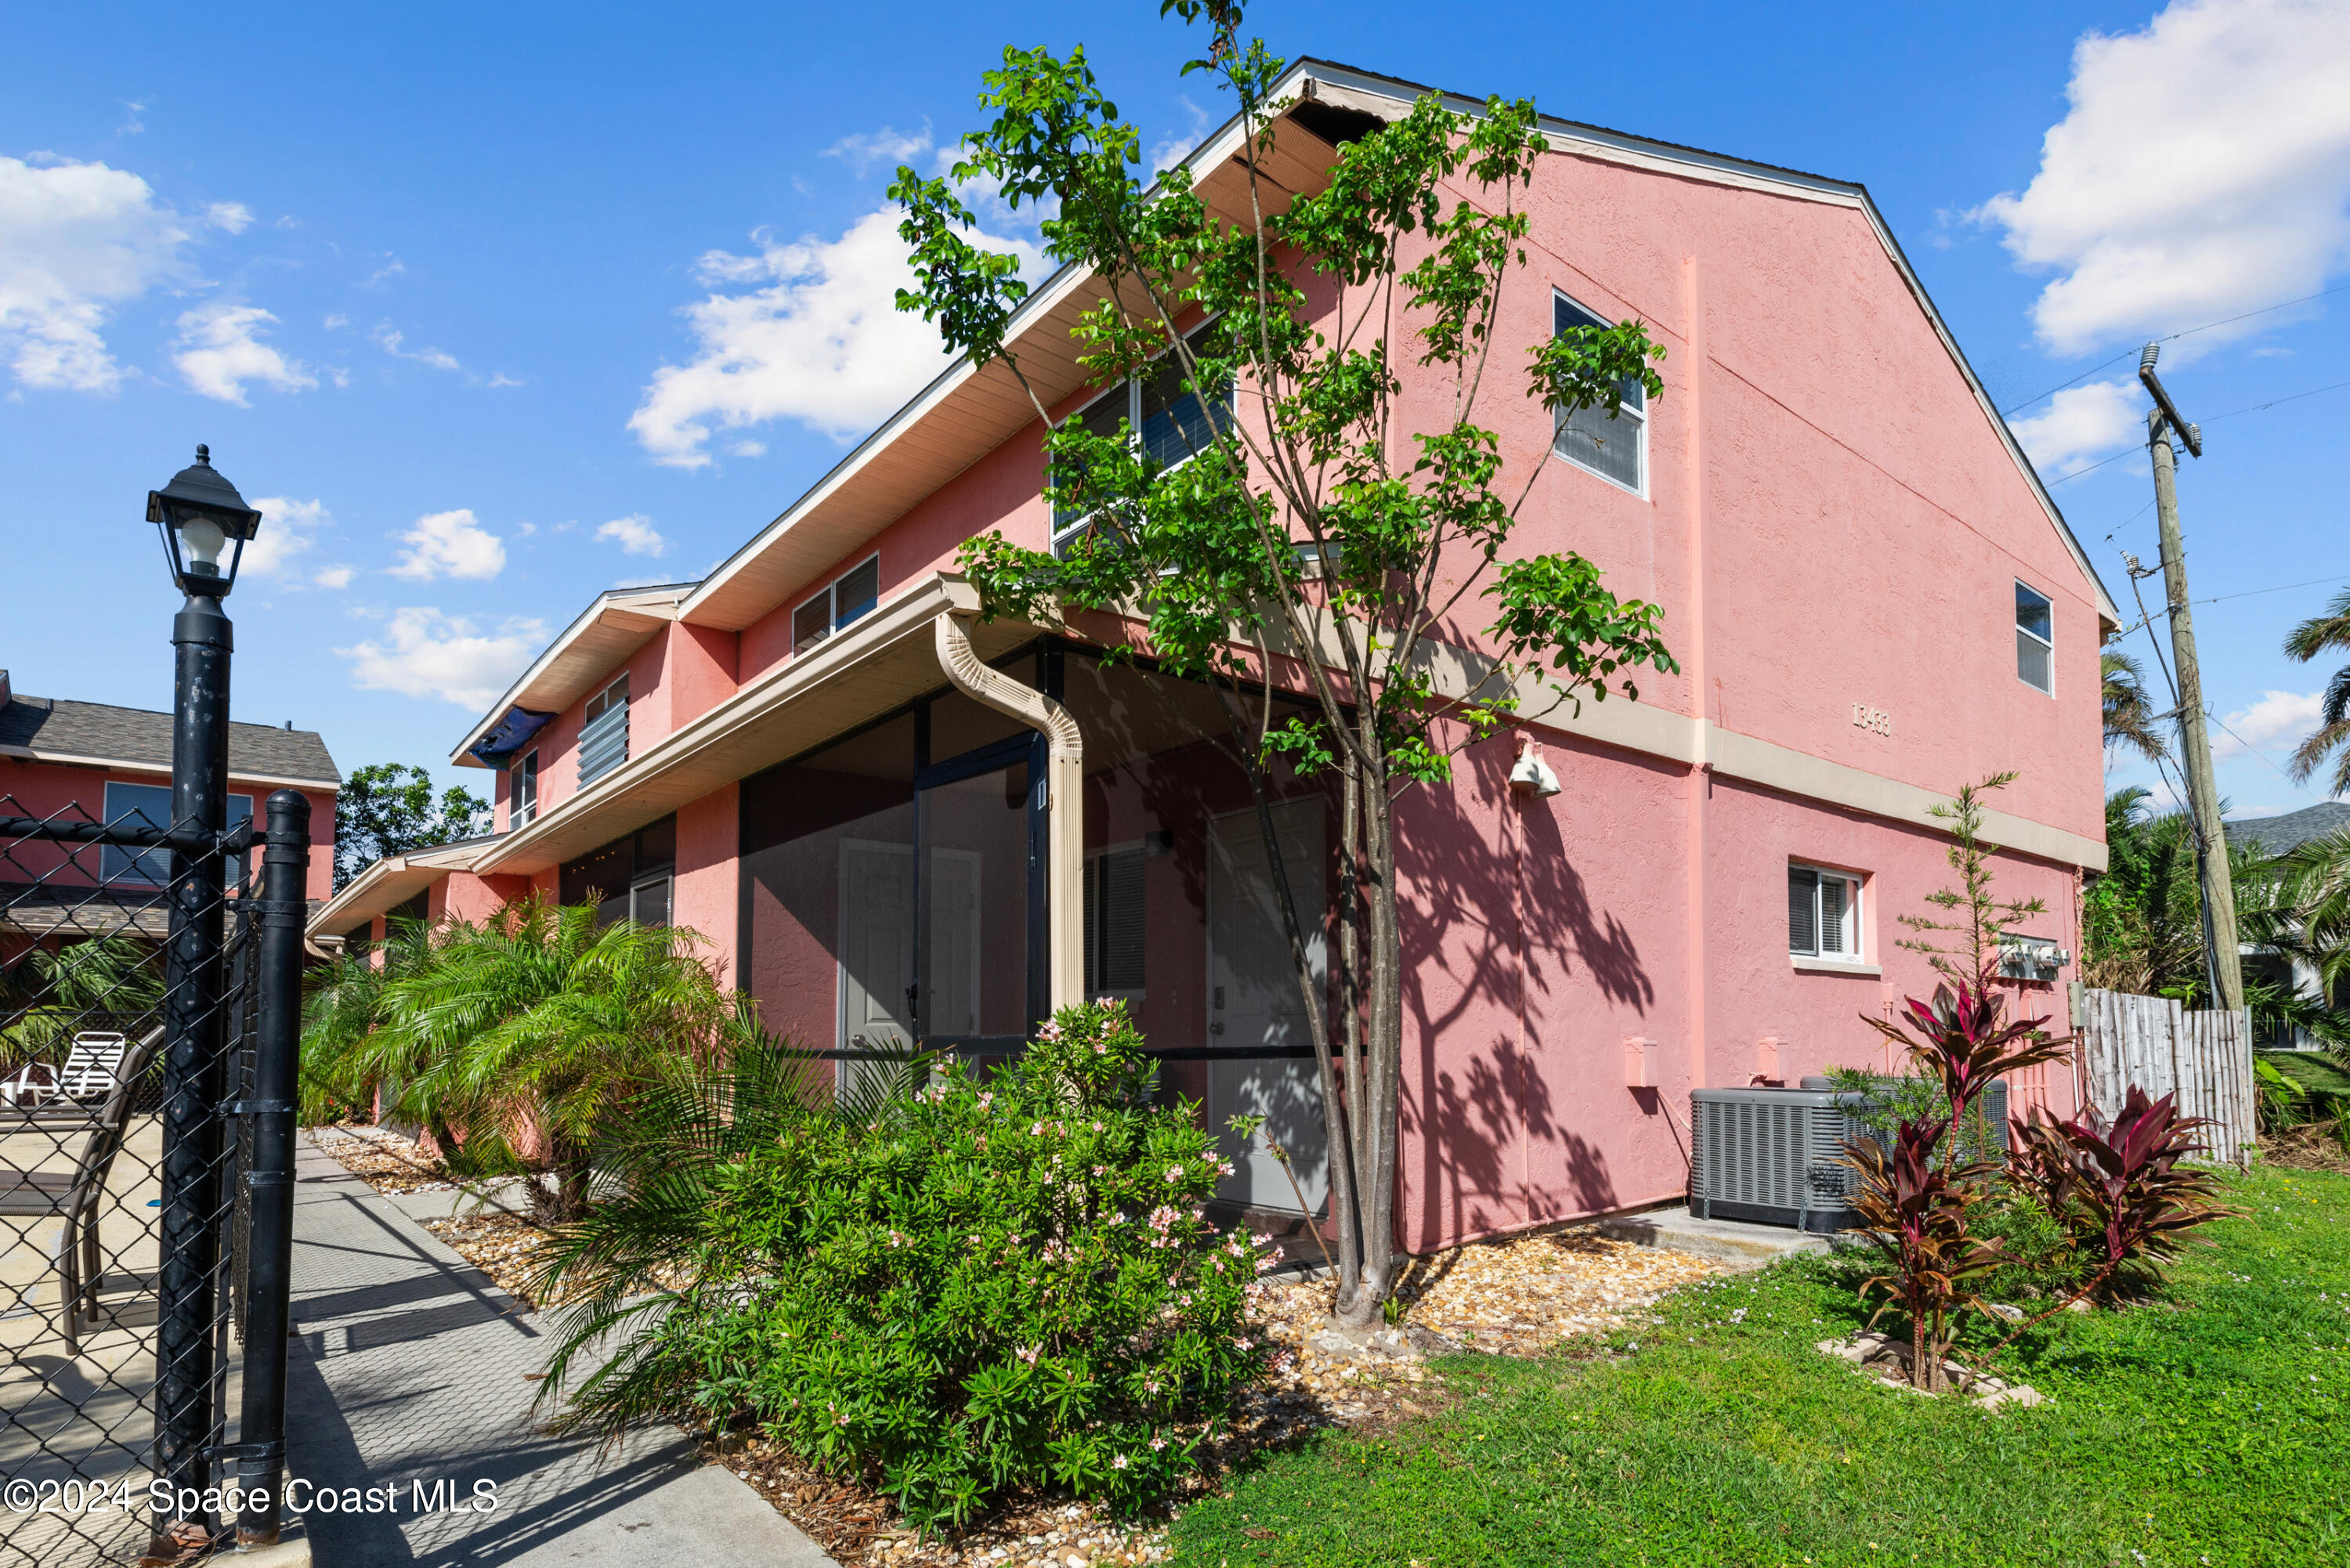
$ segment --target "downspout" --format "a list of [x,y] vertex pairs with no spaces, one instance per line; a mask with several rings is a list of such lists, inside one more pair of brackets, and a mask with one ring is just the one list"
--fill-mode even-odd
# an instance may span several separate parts
[[944,610],[934,618],[936,647],[941,666],[954,687],[981,703],[1021,721],[1047,737],[1046,801],[1048,856],[1048,971],[1052,1006],[1056,1009],[1084,1002],[1083,897],[1082,739],[1078,725],[1064,705],[987,665],[972,648],[963,616]]

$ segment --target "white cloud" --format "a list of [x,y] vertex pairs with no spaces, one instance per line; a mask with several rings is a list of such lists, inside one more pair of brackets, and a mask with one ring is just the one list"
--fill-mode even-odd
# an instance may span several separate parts
[[2043,475],[2054,478],[2079,472],[2120,447],[2143,438],[2145,398],[2135,381],[2100,381],[2056,392],[2041,414],[2011,422],[2014,434]]
[[[2040,171],[2022,193],[1994,196],[1973,214],[2005,228],[2005,244],[2025,268],[2058,272],[2032,309],[2038,337],[2054,352],[2075,355],[2108,342],[2164,334],[2315,292],[2350,252],[2350,8],[2334,0],[2178,0],[2138,33],[2084,35],[2074,47],[2067,116],[2046,133]],[[2223,330],[2181,346],[2199,349],[2230,335]]]
[[[657,462],[691,469],[712,461],[705,449],[715,430],[733,430],[788,418],[839,440],[865,432],[943,368],[947,360],[936,329],[916,314],[895,309],[895,293],[916,284],[893,208],[866,215],[835,241],[807,237],[785,245],[754,234],[762,247],[756,256],[708,252],[697,265],[697,278],[713,292],[684,309],[699,348],[690,363],[660,368],[629,425]],[[1038,246],[974,233],[973,243],[1019,254],[1025,275],[1040,275],[1045,261]],[[766,286],[738,293],[719,292],[720,286],[763,283]]]
[[366,278],[360,286],[373,287],[383,281],[405,274],[405,265],[394,257]]
[[1189,115],[1191,125],[1188,130],[1173,134],[1153,145],[1147,154],[1149,175],[1155,177],[1181,161],[1204,137],[1210,124],[1207,113],[1186,95],[1178,95],[1178,101]]
[[207,210],[206,222],[212,226],[232,234],[241,234],[253,221],[253,213],[244,203],[232,202],[213,203]]
[[855,134],[846,137],[824,151],[823,156],[839,158],[847,162],[854,173],[861,179],[875,163],[894,166],[913,161],[933,147],[933,136],[927,119],[919,132],[899,132],[886,125],[877,132]]
[[100,334],[111,307],[138,297],[161,282],[190,277],[181,249],[191,236],[185,223],[137,175],[101,164],[43,159],[45,166],[0,156],[0,353],[8,354],[16,380],[28,387],[103,392],[112,390],[123,377]]
[[117,100],[127,112],[126,120],[116,128],[116,136],[141,135],[146,128],[141,118],[151,106],[143,100]]
[[287,575],[295,559],[315,546],[314,529],[332,524],[331,515],[318,500],[301,501],[284,497],[260,497],[250,504],[264,515],[253,539],[245,544],[240,565],[240,576],[280,576]]
[[245,407],[244,383],[255,380],[284,391],[315,389],[318,382],[308,368],[259,340],[258,333],[263,324],[275,324],[278,318],[264,309],[221,299],[182,314],[172,361],[189,385],[203,395]]
[[421,516],[414,526],[399,535],[406,546],[398,564],[391,568],[392,575],[415,580],[430,580],[442,576],[486,581],[496,576],[505,563],[505,550],[500,538],[482,527],[469,508]]
[[353,681],[359,689],[390,691],[414,697],[433,697],[475,711],[488,707],[528,663],[548,635],[545,623],[537,618],[511,618],[486,633],[468,618],[447,615],[430,606],[396,608],[387,619],[382,640],[369,639],[335,652],[353,661]]
[[616,541],[626,554],[650,556],[657,558],[665,554],[669,541],[650,525],[649,519],[639,513],[603,523],[596,532],[597,539]]
[[404,333],[380,325],[371,335],[371,338],[391,357],[419,362],[434,369],[453,371],[463,370],[462,365],[454,357],[437,348],[427,348],[411,351],[403,349]]
[[355,576],[355,568],[346,564],[321,568],[313,577],[314,585],[323,589],[337,590],[348,587]]
[[2211,737],[2211,753],[2216,759],[2236,756],[2298,743],[2319,727],[2323,692],[2298,693],[2271,690],[2249,708],[2226,714],[2220,731]]

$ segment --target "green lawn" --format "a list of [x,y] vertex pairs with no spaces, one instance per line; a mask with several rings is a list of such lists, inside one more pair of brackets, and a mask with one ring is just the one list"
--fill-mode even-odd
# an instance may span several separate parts
[[1465,1355],[1442,1366],[1462,1397],[1449,1412],[1380,1437],[1327,1434],[1234,1479],[1226,1494],[1190,1508],[1174,1528],[1178,1563],[1204,1565],[1707,1564],[2350,1564],[2350,1178],[2266,1171],[2229,1184],[2228,1202],[2247,1213],[2205,1231],[2216,1241],[2178,1269],[2171,1301],[2118,1314],[2075,1316],[2012,1349],[2003,1368],[2053,1398],[2053,1406],[1992,1417],[1966,1405],[1877,1386],[1811,1346],[1857,1325],[1848,1266],[1817,1260],[1718,1283],[1664,1303],[1661,1324],[1537,1363]]

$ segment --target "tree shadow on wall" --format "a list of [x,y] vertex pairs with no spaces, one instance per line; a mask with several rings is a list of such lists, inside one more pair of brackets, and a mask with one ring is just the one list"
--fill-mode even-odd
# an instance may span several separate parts
[[[1656,988],[1631,930],[1613,911],[1597,908],[1554,812],[1514,802],[1506,781],[1513,747],[1506,735],[1470,749],[1458,759],[1453,786],[1418,793],[1408,807],[1411,828],[1398,833],[1399,870],[1412,913],[1406,920],[1406,1006],[1413,1021],[1424,1104],[1415,1104],[1409,1077],[1401,1113],[1406,1130],[1421,1132],[1420,1164],[1411,1195],[1423,1233],[1470,1234],[1618,1207],[1623,1200],[1598,1146],[1559,1125],[1552,1088],[1534,1060],[1541,1042],[1515,1039],[1519,1008],[1547,1001],[1563,980],[1578,978],[1616,1006],[1644,1015],[1655,1002]],[[1564,1182],[1535,1192],[1527,1179],[1527,1151],[1539,1141],[1562,1156]],[[1497,1013],[1507,1020],[1481,1050],[1461,1051],[1455,1033]],[[1537,988],[1521,996],[1521,952],[1547,954],[1547,966],[1530,966],[1523,983]],[[1472,800],[1509,817],[1472,817],[1466,804]],[[1440,1065],[1438,1041],[1451,1042],[1451,1065]],[[1523,834],[1523,855],[1513,850],[1512,835]]]

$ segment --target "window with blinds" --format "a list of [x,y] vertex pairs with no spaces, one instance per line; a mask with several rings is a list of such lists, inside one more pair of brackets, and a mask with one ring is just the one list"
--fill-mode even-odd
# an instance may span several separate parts
[[[1131,430],[1143,451],[1162,468],[1173,469],[1204,450],[1234,421],[1234,401],[1230,386],[1205,403],[1186,387],[1181,358],[1170,351],[1161,356],[1148,371],[1103,392],[1076,417],[1091,435],[1106,439],[1117,436],[1122,421]],[[1088,528],[1091,514],[1056,505],[1052,527],[1055,554],[1063,554]],[[1208,328],[1204,324],[1185,337],[1195,355],[1205,352]]]
[[625,674],[588,701],[577,748],[577,787],[584,789],[627,761],[629,753],[629,680]]
[[793,620],[793,652],[801,652],[843,629],[875,608],[879,600],[879,561],[877,553],[831,583],[795,610]]
[[[1646,390],[1638,380],[1628,379],[1623,383],[1621,408],[1613,414],[1602,407],[1578,410],[1561,420],[1555,441],[1555,452],[1573,463],[1637,493],[1645,494]],[[1561,294],[1555,294],[1555,335],[1562,336],[1575,328],[1606,328],[1609,324]]]
[[1861,958],[1858,923],[1861,880],[1848,874],[1791,864],[1788,874],[1789,945],[1792,956],[1851,960],[1856,961]]
[[1139,847],[1101,852],[1087,859],[1084,879],[1084,926],[1087,991],[1093,997],[1138,993],[1145,988],[1144,848]]
[[2017,663],[2019,679],[2041,692],[2053,694],[2053,607],[2050,598],[2019,581],[2015,581]]
[[537,812],[537,782],[539,764],[539,753],[535,749],[524,755],[515,766],[511,777],[510,830],[522,828],[536,818]]

